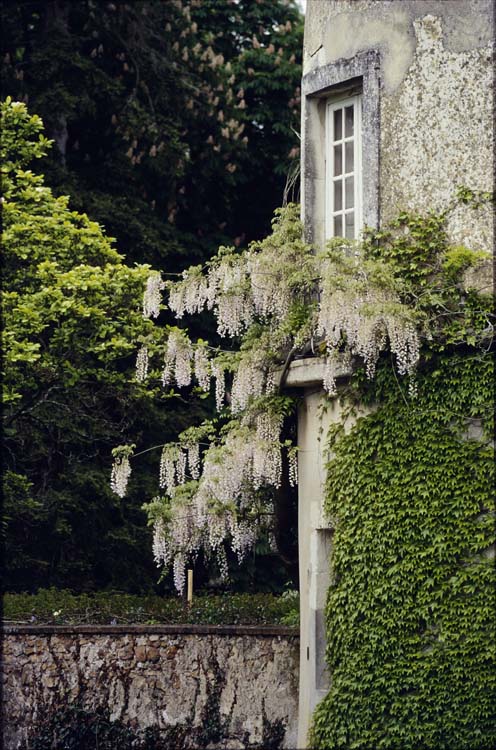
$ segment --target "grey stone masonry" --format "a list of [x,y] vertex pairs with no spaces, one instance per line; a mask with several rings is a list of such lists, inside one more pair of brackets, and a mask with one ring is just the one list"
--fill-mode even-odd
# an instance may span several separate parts
[[21,626],[4,628],[3,649],[3,738],[5,750],[15,750],[23,745],[39,721],[61,706],[78,705],[91,712],[99,708],[109,709],[111,719],[140,728],[155,726],[162,730],[181,725],[198,730],[212,701],[213,691],[217,696],[219,722],[224,728],[223,736],[216,742],[207,744],[209,748],[245,748],[261,743],[265,724],[284,726],[285,734],[282,747],[295,748],[298,699],[298,630],[285,627],[163,625],[103,626]]

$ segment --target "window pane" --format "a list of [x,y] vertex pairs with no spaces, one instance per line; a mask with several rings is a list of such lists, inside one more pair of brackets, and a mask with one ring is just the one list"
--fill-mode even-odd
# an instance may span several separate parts
[[339,109],[334,111],[334,141],[342,140],[342,126],[343,110]]
[[345,208],[354,208],[354,177],[349,177],[345,179]]
[[354,226],[354,212],[350,212],[345,215],[345,237],[348,239],[354,239],[355,235]]
[[354,132],[354,110],[353,106],[345,107],[345,137],[353,136]]
[[334,175],[342,175],[342,144],[334,147]]
[[342,181],[341,179],[334,182],[334,207],[333,205],[335,211],[342,209]]
[[354,142],[352,141],[345,144],[345,173],[354,172]]
[[337,237],[342,237],[343,235],[342,224],[342,216],[340,215],[334,217],[334,230],[333,235]]

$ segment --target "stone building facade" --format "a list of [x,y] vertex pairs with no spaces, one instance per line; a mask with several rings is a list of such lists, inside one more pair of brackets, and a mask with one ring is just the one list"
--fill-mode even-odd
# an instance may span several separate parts
[[[494,171],[494,67],[494,12],[491,0],[307,0],[302,88],[302,214],[307,240],[321,249],[332,235],[358,238],[364,226],[378,227],[396,216],[401,209],[423,213],[443,211],[453,200],[457,189],[462,186],[477,191],[493,191]],[[324,660],[325,644],[324,615],[332,532],[322,512],[326,433],[330,424],[340,418],[340,404],[331,401],[324,414],[323,361],[305,360],[293,364],[286,385],[301,389],[304,397],[299,412],[299,527],[301,618],[298,749],[306,747],[308,728],[315,705],[325,696],[329,682]],[[448,229],[450,241],[477,249],[493,249],[494,215],[488,203],[476,208],[460,205],[449,214]],[[493,279],[488,265],[477,270],[476,286],[487,290]],[[350,374],[343,370],[342,379]]]

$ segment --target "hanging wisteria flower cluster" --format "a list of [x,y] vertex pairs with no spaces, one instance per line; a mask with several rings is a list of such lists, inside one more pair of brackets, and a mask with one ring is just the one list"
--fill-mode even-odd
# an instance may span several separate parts
[[168,339],[162,374],[162,383],[164,386],[168,385],[173,377],[178,387],[182,387],[190,385],[191,381],[191,364],[193,353],[192,345],[190,339],[184,331],[178,328],[175,328],[170,331]]
[[[278,441],[281,418],[261,415],[255,427],[242,426],[228,436],[224,444],[211,446],[205,453],[201,475],[199,473],[199,445],[172,445],[164,446],[160,466],[160,485],[164,488],[168,499],[166,524],[160,515],[160,502],[157,498],[151,506],[159,508],[158,517],[154,525],[154,555],[158,564],[167,565],[174,561],[174,578],[176,587],[180,592],[184,584],[184,561],[193,558],[201,546],[220,557],[219,562],[223,564],[223,545],[228,538],[240,561],[253,546],[262,529],[269,527],[273,511],[270,501],[261,497],[254,504],[254,493],[265,484],[279,486],[281,479],[280,445]],[[199,479],[192,481],[187,475],[186,470]]]
[[265,363],[264,352],[251,351],[240,358],[237,369],[234,375],[231,390],[231,409],[234,415],[243,411],[248,407],[251,400],[261,396],[265,391],[267,383],[267,374]]
[[158,272],[153,272],[148,278],[143,300],[143,316],[146,318],[157,318],[160,312],[160,308],[162,299],[162,291],[165,286]]
[[[371,275],[367,276],[363,269],[363,259],[356,255],[351,258],[341,257],[336,261],[335,255],[328,260],[323,260],[320,286],[317,334],[324,338],[327,350],[324,387],[331,396],[336,394],[335,378],[338,371],[343,368],[343,358],[340,352],[344,347],[346,356],[355,355],[361,357],[364,361],[368,378],[373,378],[379,355],[388,348],[396,356],[399,373],[414,376],[418,362],[420,349],[420,338],[410,311],[401,301],[393,285],[386,286],[382,278],[378,281]],[[343,269],[350,283],[343,285]]]
[[[210,309],[215,315],[219,336],[242,340],[231,352],[215,350],[205,340],[191,341],[185,329],[169,326],[163,352],[162,385],[197,386],[204,392],[214,391],[217,411],[222,412],[224,424],[220,435],[209,429],[203,441],[200,428],[185,432],[176,443],[164,445],[160,460],[159,485],[164,494],[150,503],[149,512],[154,525],[153,550],[157,565],[171,565],[177,590],[184,587],[185,567],[201,549],[216,556],[221,571],[228,572],[224,546],[228,543],[241,560],[263,530],[270,535],[272,511],[266,488],[280,488],[283,464],[281,449],[287,451],[288,482],[295,487],[298,481],[298,448],[280,440],[285,410],[278,405],[280,383],[295,352],[307,357],[315,352],[325,355],[324,388],[330,396],[336,395],[336,379],[351,366],[351,357],[362,357],[368,377],[373,377],[380,354],[388,349],[395,355],[398,372],[410,376],[410,388],[419,358],[420,338],[417,321],[404,301],[401,285],[384,262],[368,257],[360,244],[342,241],[342,246],[332,245],[320,255],[303,242],[296,205],[277,212],[271,236],[243,251],[222,248],[204,269],[198,265],[183,272],[179,281],[163,284],[159,274],[151,273],[143,300],[143,316],[156,318],[160,313],[162,290],[168,288],[168,306],[178,319]],[[111,488],[122,497],[130,474],[129,449],[116,452]],[[136,358],[136,379],[143,382],[148,376],[150,358],[160,347],[143,344]]]
[[114,449],[112,453],[114,459],[111,474],[110,484],[112,491],[122,498],[125,496],[129,480],[131,473],[130,458],[133,454],[135,445],[129,446],[120,446]]
[[170,284],[169,306],[179,320],[187,313],[199,313],[204,309],[213,310],[217,320],[217,331],[220,336],[236,337],[242,334],[252,323],[257,316],[264,319],[272,318],[278,322],[282,321],[289,311],[296,298],[305,299],[314,291],[315,273],[315,257],[302,240],[295,212],[292,207],[284,212],[278,211],[273,226],[273,234],[261,243],[253,243],[248,251],[240,253],[233,249],[220,248],[218,257],[211,262],[204,276],[198,265],[182,273],[182,281]]
[[235,337],[244,331],[253,320],[253,303],[250,292],[250,287],[245,256],[226,252],[222,247],[219,259],[209,267],[205,277],[198,268],[184,272],[182,281],[170,285],[169,308],[173,310],[177,318],[181,319],[185,313],[199,313],[205,308],[209,310],[213,309],[217,320],[217,329],[220,336]]
[[136,378],[138,382],[144,382],[146,379],[148,374],[149,358],[148,348],[143,344],[138,351],[136,362]]

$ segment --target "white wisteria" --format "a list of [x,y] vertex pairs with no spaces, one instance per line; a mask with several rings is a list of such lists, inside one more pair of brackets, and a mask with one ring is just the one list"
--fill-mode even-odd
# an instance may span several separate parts
[[264,352],[252,351],[241,357],[234,375],[231,390],[231,409],[234,414],[240,413],[246,409],[252,399],[259,397],[265,392],[267,378],[264,360]]
[[214,312],[217,319],[217,329],[220,336],[228,336],[232,338],[239,335],[248,328],[253,319],[253,303],[248,275],[248,271],[245,257],[229,262],[225,261],[219,264],[210,272],[209,277],[212,277],[211,287],[216,290],[217,294],[214,305]]
[[193,347],[190,339],[184,331],[178,328],[175,328],[170,331],[168,339],[162,374],[162,382],[164,386],[169,384],[173,375],[178,387],[183,387],[191,384]]
[[298,483],[298,460],[297,449],[293,448],[288,451],[289,479],[290,484],[292,487],[296,487]]
[[[389,348],[396,357],[399,373],[413,376],[418,363],[420,347],[420,338],[411,313],[401,300],[393,284],[386,285],[381,277],[377,279],[364,273],[363,258],[357,255],[353,258],[341,257],[337,263],[335,257],[323,262],[321,275],[317,329],[317,334],[325,339],[327,351],[324,386],[330,395],[336,395],[335,377],[338,360],[337,353],[344,348],[346,354],[360,356],[364,361],[368,378],[373,378],[380,353]],[[348,283],[343,282],[347,277]]]
[[221,411],[224,406],[225,395],[226,391],[225,374],[225,369],[222,363],[214,361],[211,369],[212,375],[215,379],[215,393],[216,407],[217,411]]
[[217,330],[220,336],[234,337],[242,333],[253,320],[254,310],[247,265],[245,256],[224,252],[217,261],[209,267],[207,273],[203,275],[199,266],[184,272],[181,281],[170,284],[169,306],[179,320],[186,314],[199,313],[205,308],[214,311],[217,321]]
[[159,472],[159,488],[165,488],[167,495],[173,495],[176,485],[176,479],[177,475],[176,468],[176,462],[179,456],[180,450],[179,446],[175,444],[170,445],[165,445],[163,448],[160,461]]
[[148,374],[149,358],[148,348],[144,344],[138,351],[136,362],[136,378],[138,382],[144,382],[146,379]]
[[196,442],[194,443],[190,443],[186,445],[187,457],[187,464],[188,470],[192,479],[197,480],[200,475],[200,445]]
[[162,297],[162,291],[164,288],[164,284],[159,273],[154,271],[148,278],[143,300],[143,316],[146,318],[157,318],[160,312]]
[[211,378],[211,371],[207,346],[202,342],[197,342],[197,343],[194,349],[194,374],[199,386],[203,391],[207,392],[210,390]]
[[[202,471],[198,481],[192,483],[185,474],[186,457],[190,455],[191,446],[169,445],[163,448],[161,464],[161,483],[167,494],[167,523],[159,515],[154,524],[153,549],[156,563],[166,565],[179,560],[174,569],[174,583],[180,592],[184,585],[184,563],[195,556],[201,546],[215,555],[220,566],[224,565],[224,544],[228,539],[240,562],[255,543],[262,528],[268,527],[273,511],[270,501],[259,500],[258,508],[254,508],[254,491],[265,483],[279,485],[281,472],[280,445],[270,440],[278,434],[278,418],[274,421],[260,419],[256,428],[242,427],[228,436],[224,444],[211,446],[205,453]],[[197,461],[197,448],[194,447],[193,467]],[[161,500],[157,497],[151,505],[159,506]]]
[[169,285],[169,295],[168,304],[171,310],[174,312],[177,319],[181,319],[185,313],[191,314],[198,313],[202,311],[207,300],[208,292],[208,279],[203,275],[201,267],[194,267],[183,272],[182,276],[182,280]]
[[[325,357],[324,388],[331,397],[337,393],[336,381],[354,357],[362,358],[369,378],[373,377],[380,354],[388,350],[395,356],[399,375],[409,375],[411,393],[420,350],[419,324],[404,300],[403,287],[385,261],[368,258],[361,244],[338,240],[320,255],[303,242],[297,207],[291,206],[275,215],[272,235],[243,252],[225,247],[204,268],[197,266],[184,271],[178,281],[167,283],[168,305],[178,319],[210,309],[216,318],[218,336],[234,339],[231,352],[212,348],[205,340],[191,341],[186,331],[178,327],[167,328],[161,383],[165,386],[187,387],[195,382],[205,393],[213,391],[217,411],[222,413],[221,428],[189,428],[176,442],[162,447],[158,484],[163,493],[147,506],[153,523],[153,554],[158,565],[172,566],[176,589],[184,588],[186,565],[202,550],[216,557],[221,572],[227,575],[226,544],[241,558],[253,547],[262,530],[270,537],[273,512],[269,490],[281,487],[283,466],[287,466],[289,485],[298,484],[298,449],[281,437],[289,398],[279,392],[292,357],[319,355]],[[156,318],[160,311],[163,282],[156,272],[148,280],[143,305],[143,315]],[[130,451],[116,454],[112,477],[112,489],[123,497],[130,472]],[[136,376],[140,382],[148,376],[148,347],[143,345],[137,355]]]
[[112,451],[114,460],[112,466],[110,484],[112,491],[123,499],[126,493],[128,484],[131,474],[130,456],[132,455],[134,446],[120,446]]

